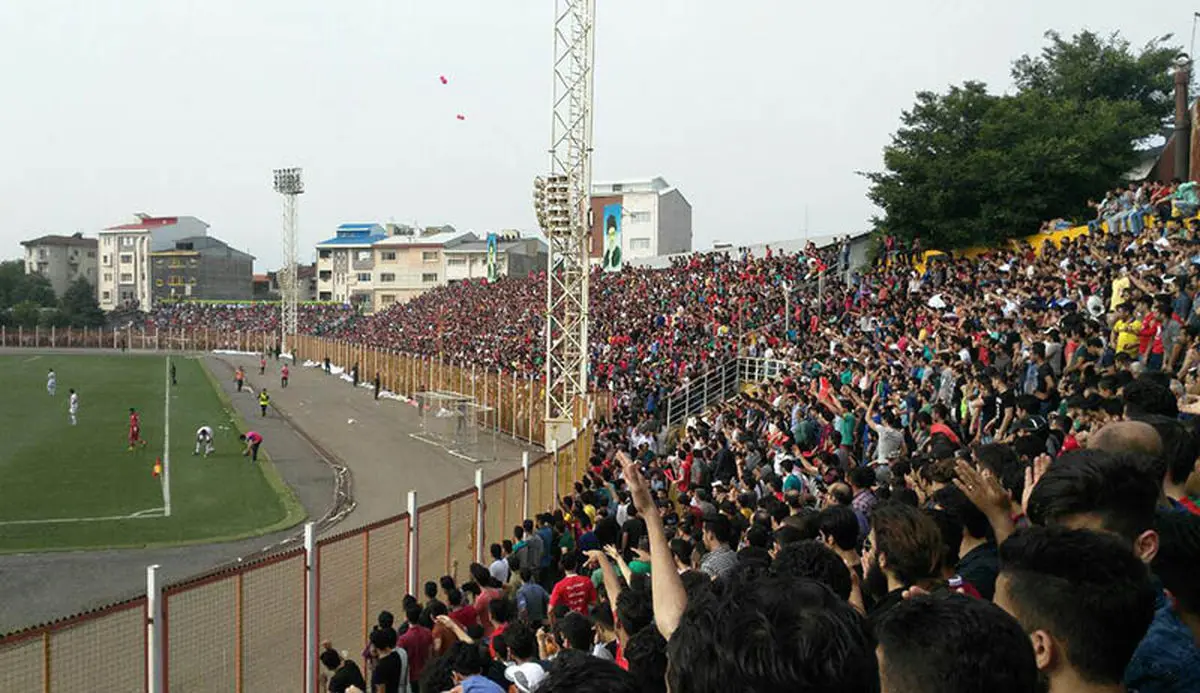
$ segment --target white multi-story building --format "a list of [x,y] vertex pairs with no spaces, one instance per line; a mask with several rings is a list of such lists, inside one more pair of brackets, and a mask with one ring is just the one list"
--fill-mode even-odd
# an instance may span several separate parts
[[174,249],[176,242],[187,238],[206,236],[209,225],[195,217],[189,216],[167,217],[154,217],[139,213],[135,222],[107,228],[99,232],[99,250],[100,258],[98,290],[100,307],[105,310],[124,308],[150,309],[152,296],[150,253]]
[[688,252],[692,251],[692,207],[681,192],[661,177],[608,183],[594,183],[592,189],[592,226],[590,254],[594,263],[601,263],[605,250],[605,231],[610,218],[619,221],[622,257],[627,260]]
[[[503,230],[497,233],[496,262],[496,276],[525,276],[532,272],[545,272],[547,268],[547,257],[548,247],[545,241],[537,237],[523,237],[517,230]],[[466,280],[478,280],[488,278],[488,247],[487,234],[480,234],[480,238],[445,248],[444,252],[446,259],[446,280],[450,283]]]
[[25,249],[25,274],[39,274],[49,281],[56,295],[61,297],[71,284],[81,278],[87,280],[95,290],[97,283],[98,260],[97,253],[98,241],[94,238],[84,238],[80,232],[70,236],[48,235],[22,242]]
[[374,223],[349,223],[338,226],[335,236],[317,244],[317,298],[321,301],[332,301],[363,306],[369,313],[373,300],[373,286],[375,263],[373,244],[387,237],[385,229],[382,225]]

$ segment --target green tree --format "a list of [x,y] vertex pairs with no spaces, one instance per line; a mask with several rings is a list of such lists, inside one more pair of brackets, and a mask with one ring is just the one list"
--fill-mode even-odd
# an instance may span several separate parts
[[70,285],[64,293],[59,302],[59,311],[71,327],[98,327],[103,325],[105,321],[104,313],[99,306],[96,296],[95,288],[83,278],[79,278]]
[[884,171],[864,174],[871,184],[867,197],[884,211],[874,222],[876,229],[905,238],[921,238],[926,247],[953,248],[1033,233],[1042,221],[1059,216],[1082,218],[1087,211],[1086,200],[1121,182],[1122,175],[1136,163],[1135,143],[1158,131],[1161,122],[1164,78],[1170,87],[1165,61],[1177,53],[1161,39],[1134,55],[1117,35],[1104,40],[1085,32],[1069,42],[1052,33],[1049,46],[1039,58],[1023,57],[1014,64],[1013,74],[1021,91],[1011,95],[993,95],[978,81],[952,87],[945,93],[918,92],[915,105],[901,115],[901,126],[884,152]]
[[1025,55],[1014,62],[1011,75],[1020,91],[1039,93],[1053,98],[1072,99],[1080,102],[1099,101],[1126,101],[1138,104],[1137,128],[1150,134],[1172,117],[1174,107],[1172,65],[1183,47],[1171,44],[1173,36],[1169,34],[1150,41],[1135,52],[1129,42],[1116,33],[1104,36],[1086,30],[1065,40],[1057,31],[1049,31],[1044,35],[1049,44],[1036,56]]
[[24,301],[13,306],[11,310],[12,325],[32,329],[38,325],[41,313],[41,307],[37,304],[30,301]]
[[0,262],[0,309],[9,308],[21,302],[29,301],[39,306],[55,306],[55,295],[52,287],[46,278],[36,274],[26,274],[24,262],[19,260]]

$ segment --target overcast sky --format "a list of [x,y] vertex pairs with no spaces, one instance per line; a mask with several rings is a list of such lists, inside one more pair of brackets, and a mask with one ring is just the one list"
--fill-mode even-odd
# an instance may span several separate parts
[[[210,233],[257,256],[259,270],[279,263],[279,201],[271,189],[272,167],[303,165],[308,191],[301,199],[301,260],[341,222],[390,220],[479,230],[510,227],[532,229],[531,180],[548,167],[553,0],[8,0],[0,3],[0,258],[17,256],[20,240],[45,233],[91,232],[126,221],[135,213],[197,216],[211,224]],[[881,150],[916,92],[976,78],[1004,90],[1011,60],[1041,47],[1045,29],[1121,31],[1137,44],[1172,31],[1184,46],[1190,41],[1192,2],[1170,2],[1149,13],[1117,0],[1011,0],[1005,3],[924,0],[817,3],[797,0],[598,0],[596,45],[594,177],[606,181],[662,175],[681,190],[693,206],[696,246],[801,237],[807,217],[812,235],[861,231],[872,213],[858,170],[881,167]]]

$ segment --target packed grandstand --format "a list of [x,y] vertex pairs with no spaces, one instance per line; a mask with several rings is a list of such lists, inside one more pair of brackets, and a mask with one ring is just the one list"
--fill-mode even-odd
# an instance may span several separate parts
[[[587,473],[554,508],[540,509],[463,576],[447,576],[382,615],[365,643],[326,643],[322,655],[331,691],[406,680],[422,691],[726,691],[878,691],[954,691],[1116,690],[1200,692],[1200,511],[1196,414],[1200,409],[1200,223],[1109,206],[1090,229],[1055,231],[997,250],[920,256],[887,243],[874,266],[849,273],[842,247],[798,254],[698,253],[660,269],[631,269],[593,276],[591,371],[594,387],[612,389],[621,405],[599,429]],[[536,375],[542,368],[544,275],[444,287],[370,317],[330,305],[303,307],[301,325],[309,333]],[[713,365],[742,354],[774,360],[777,376],[672,428],[663,425],[663,399]],[[155,310],[147,319],[156,326],[262,330],[273,324],[272,308],[180,304]]]

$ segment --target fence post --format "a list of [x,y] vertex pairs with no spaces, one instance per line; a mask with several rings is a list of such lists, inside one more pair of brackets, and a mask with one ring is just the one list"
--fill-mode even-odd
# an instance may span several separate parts
[[483,470],[476,468],[475,473],[476,505],[475,532],[476,537],[475,546],[475,561],[482,564],[484,561],[484,553],[483,549],[484,537],[484,493]]
[[523,482],[522,519],[533,517],[530,513],[530,480],[529,473],[530,463],[528,450],[522,453],[522,472]]
[[418,511],[417,494],[415,490],[409,490],[407,500],[409,519],[409,528],[407,548],[408,553],[407,560],[408,569],[406,590],[406,594],[417,594],[418,576],[418,557],[419,553],[418,546],[419,537],[418,532]]
[[146,644],[147,650],[146,655],[147,677],[149,693],[161,693],[165,690],[164,671],[164,655],[162,647],[162,612],[160,598],[161,594],[158,578],[159,564],[147,566],[146,601],[146,623],[147,631]]
[[560,491],[559,456],[557,436],[550,440],[553,459],[553,477],[554,501],[556,504],[561,497]]
[[316,651],[317,647],[318,589],[317,581],[319,568],[314,523],[305,523],[304,532],[305,564],[305,652],[304,656],[305,676],[305,693],[316,693]]
[[511,419],[512,427],[511,431],[512,437],[516,441],[518,432],[517,415],[517,381],[515,367],[512,372],[512,401]]

